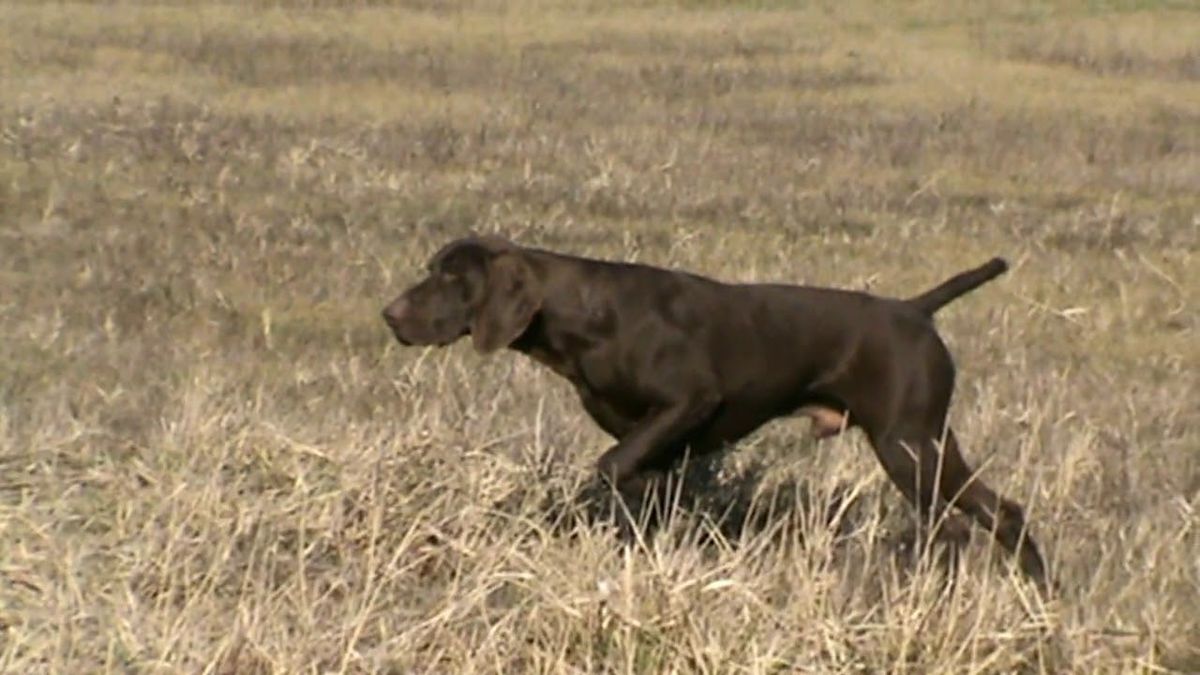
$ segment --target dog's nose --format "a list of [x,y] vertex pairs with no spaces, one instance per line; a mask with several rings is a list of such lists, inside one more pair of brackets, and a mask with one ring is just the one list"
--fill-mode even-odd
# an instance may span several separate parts
[[408,304],[405,299],[401,298],[391,303],[383,310],[382,314],[383,318],[388,325],[394,328],[403,320],[408,308]]

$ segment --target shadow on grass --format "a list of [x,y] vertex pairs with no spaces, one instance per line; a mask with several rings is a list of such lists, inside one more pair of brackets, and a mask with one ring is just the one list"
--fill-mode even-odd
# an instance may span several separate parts
[[546,466],[533,470],[536,477],[494,505],[494,515],[503,519],[522,514],[534,527],[551,536],[573,538],[597,529],[610,531],[619,545],[634,545],[664,537],[679,545],[700,547],[716,552],[796,546],[817,551],[832,545],[832,562],[853,578],[889,572],[908,577],[929,565],[939,569],[952,587],[960,555],[967,540],[938,535],[927,550],[921,529],[910,516],[907,527],[879,537],[881,519],[873,502],[853,484],[790,479],[766,483],[769,464],[753,467],[733,477],[719,477],[719,458],[712,462],[675,469],[664,482],[640,495],[621,495],[597,477],[578,484],[549,474]]
[[764,465],[723,480],[718,475],[719,465],[715,462],[678,468],[642,494],[621,494],[596,476],[576,485],[550,475],[541,475],[493,506],[498,515],[529,514],[554,534],[571,536],[588,527],[613,528],[619,541],[630,542],[671,533],[705,544],[733,548],[758,537],[768,536],[781,542],[791,539],[801,540],[815,528],[827,528],[837,540],[851,535],[862,527],[867,518],[861,498],[849,485],[815,488],[806,481],[787,480],[762,488],[768,467]]

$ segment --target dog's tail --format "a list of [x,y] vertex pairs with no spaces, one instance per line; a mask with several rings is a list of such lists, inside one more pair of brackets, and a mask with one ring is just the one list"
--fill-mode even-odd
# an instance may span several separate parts
[[952,301],[1004,273],[1009,267],[1004,259],[997,257],[980,266],[953,276],[936,287],[917,296],[908,299],[907,302],[930,317],[944,306]]

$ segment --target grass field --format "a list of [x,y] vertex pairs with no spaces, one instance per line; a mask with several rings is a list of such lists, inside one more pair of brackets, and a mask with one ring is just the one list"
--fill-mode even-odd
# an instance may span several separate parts
[[[318,2],[0,3],[0,668],[3,672],[288,673],[792,673],[1200,672],[1200,11],[1191,1],[741,2]],[[481,359],[466,344],[443,350],[400,349],[377,314],[439,245],[472,229],[574,253],[689,268],[724,279],[813,283],[908,295],[996,254],[1014,263],[1011,272],[947,309],[938,321],[960,364],[953,419],[968,456],[995,487],[1023,503],[1063,593],[1042,598],[978,532],[953,574],[901,554],[912,516],[858,434],[814,444],[803,421],[772,424],[727,455],[700,493],[737,514],[776,504],[778,513],[712,538],[717,507],[682,512],[663,536],[625,547],[603,522],[578,518],[566,500],[610,441],[589,422],[566,384],[515,353]]]

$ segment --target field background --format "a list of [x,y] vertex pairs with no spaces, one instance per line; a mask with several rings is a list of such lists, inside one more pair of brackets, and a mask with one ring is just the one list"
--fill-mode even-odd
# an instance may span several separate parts
[[[0,668],[6,673],[914,672],[1200,672],[1200,161],[1200,13],[1192,1],[684,3],[414,2],[0,3]],[[908,295],[998,253],[1013,271],[945,310],[939,321],[961,367],[953,418],[968,456],[993,484],[1025,505],[1063,594],[1042,599],[977,532],[954,578],[902,555],[910,514],[857,434],[815,445],[803,421],[773,424],[731,452],[704,489],[735,511],[774,501],[781,513],[714,541],[703,508],[683,513],[663,538],[623,547],[604,523],[576,518],[567,500],[609,441],[588,422],[565,384],[517,355],[398,348],[377,315],[439,245],[472,229],[581,254],[680,266],[729,280],[798,281]]]

